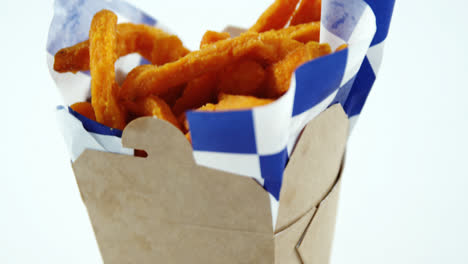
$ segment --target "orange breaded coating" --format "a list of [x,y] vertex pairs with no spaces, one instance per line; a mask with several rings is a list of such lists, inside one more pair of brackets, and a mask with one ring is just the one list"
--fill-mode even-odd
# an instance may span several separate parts
[[185,131],[189,131],[189,125],[186,115],[186,113],[183,113],[179,115],[177,119],[178,119],[178,121],[181,125],[184,130]]
[[216,73],[211,72],[203,75],[199,77],[194,79],[188,83],[182,95],[176,102],[173,108],[174,114],[178,115],[190,109],[198,108],[203,105],[216,99],[216,91],[217,77]]
[[200,111],[219,111],[236,110],[247,109],[268,104],[274,101],[273,99],[263,99],[251,96],[234,95],[224,94],[220,94],[219,99],[219,104],[207,104],[197,110]]
[[280,96],[286,92],[289,88],[290,84],[290,80],[293,73],[298,67],[306,62],[314,59],[331,53],[331,47],[327,44],[320,44],[316,42],[310,42],[305,45],[297,49],[284,58],[283,60],[270,66],[267,70],[267,90],[266,92],[268,97],[276,97]]
[[96,118],[93,107],[92,107],[91,103],[87,102],[79,102],[70,106],[73,110],[84,116],[89,119],[96,121]]
[[200,48],[202,48],[207,45],[214,43],[218,41],[223,40],[230,38],[230,34],[226,32],[207,31],[206,31],[202,38],[202,39],[200,43]]
[[[160,29],[142,24],[123,23],[117,25],[117,56],[121,57],[131,53],[137,52],[155,65],[160,65],[177,60],[190,52],[184,46],[178,37],[167,33]],[[73,46],[62,49],[56,53],[54,63],[54,70],[58,72],[73,72],[89,70],[89,41],[84,41]]]
[[117,16],[109,10],[103,10],[94,15],[91,25],[89,42],[90,60],[92,105],[94,109],[96,117],[96,121],[107,126],[118,129],[124,129],[126,122],[126,115],[122,107],[118,105],[117,97],[119,88],[115,81],[115,72],[114,65],[117,58],[116,49],[116,34]]
[[218,91],[224,93],[236,95],[259,95],[260,89],[265,77],[265,72],[264,68],[260,64],[253,60],[241,60],[225,68],[220,74],[218,84]]
[[253,107],[265,105],[270,103],[274,101],[273,99],[265,99],[259,98],[252,96],[230,95],[231,94],[220,94],[219,97],[219,102],[216,107],[216,110],[228,110],[233,109],[231,110],[242,109],[251,108]]
[[337,52],[345,49],[349,47],[348,46],[347,44],[343,44],[339,46],[335,51]]
[[320,22],[311,22],[309,23],[301,24],[287,27],[282,29],[271,31],[280,36],[290,38],[299,42],[306,43],[310,41],[314,41],[318,42],[320,38]]
[[[179,115],[187,110],[197,108],[207,103],[207,102],[214,101],[216,94],[217,74],[213,72],[209,72],[188,82],[187,86],[184,90],[182,95],[176,102],[174,106],[173,110],[176,115]],[[222,33],[211,31],[207,31],[204,35],[202,39],[200,45],[200,49],[210,44],[226,39],[230,38],[229,33]]]
[[255,32],[262,32],[267,31],[273,29],[279,29],[284,27],[290,19],[294,11],[299,0],[276,0],[259,18],[255,24],[248,30]]
[[71,72],[76,73],[74,72],[89,70],[89,41],[84,41],[73,46],[61,49],[55,54],[54,59],[54,70],[61,73],[67,72]]
[[262,34],[254,33],[247,33],[235,38],[219,41],[213,44],[208,45],[201,50],[192,52],[177,61],[158,67],[152,66],[140,71],[139,66],[129,73],[122,86],[121,93],[121,97],[125,99],[132,99],[138,97],[142,97],[151,94],[159,95],[164,93],[172,87],[182,84],[191,80],[208,72],[218,71],[228,65],[233,63],[242,58],[249,58],[258,60],[262,60],[268,63],[273,63],[280,60],[293,50],[303,45],[302,43],[282,36],[274,32],[267,32]]
[[320,38],[320,22],[309,22],[311,23],[302,24],[290,27],[291,28],[296,28],[296,30],[295,30],[289,34],[289,37],[295,40],[299,41],[303,43],[307,43],[311,41],[319,42]]
[[170,108],[164,101],[158,97],[154,96],[149,96],[144,98],[140,98],[134,102],[126,102],[126,107],[127,105],[128,110],[137,116],[155,116],[160,119],[167,121],[171,123],[178,128],[182,130],[180,124]]
[[297,9],[294,13],[292,18],[290,22],[290,25],[295,25],[302,24],[315,21],[320,21],[321,19],[321,0],[301,0],[301,1],[298,8]]
[[184,47],[182,41],[176,36],[154,27],[143,24],[122,23],[118,25],[119,46],[121,47],[122,51],[127,54],[137,52],[150,61],[155,65],[162,65],[168,62],[174,61],[184,56],[189,53],[188,49]]

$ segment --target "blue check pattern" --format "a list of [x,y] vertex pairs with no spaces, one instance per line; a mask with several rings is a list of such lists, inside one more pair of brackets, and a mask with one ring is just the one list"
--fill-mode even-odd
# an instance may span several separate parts
[[[331,44],[334,49],[340,44],[347,43],[349,48],[343,50],[307,63],[298,68],[294,74],[289,91],[274,103],[244,111],[220,112],[211,113],[190,111],[187,115],[191,130],[194,157],[198,164],[217,169],[255,178],[275,199],[279,200],[284,170],[300,133],[311,120],[332,104],[340,103],[350,118],[360,114],[377,75],[382,55],[383,44],[387,36],[393,11],[394,0],[322,0],[322,25],[321,40]],[[88,30],[93,14],[104,8],[112,10],[129,21],[157,25],[157,21],[148,15],[123,1],[113,0],[55,0],[55,15],[50,29],[47,50],[52,55],[61,48],[72,45],[88,38]],[[70,115],[82,122],[84,130],[92,133],[115,138],[121,136],[121,131],[108,128],[84,118],[70,109],[61,107],[57,110],[63,114]],[[100,143],[104,142],[100,136]]]

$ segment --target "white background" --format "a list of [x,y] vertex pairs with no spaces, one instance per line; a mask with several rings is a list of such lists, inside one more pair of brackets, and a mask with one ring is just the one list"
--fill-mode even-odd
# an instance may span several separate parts
[[[351,263],[468,263],[468,173],[466,169],[468,141],[468,86],[465,78],[468,73],[467,30],[466,12],[468,5],[464,0],[439,1],[431,0],[397,0],[391,29],[379,78],[349,142],[347,166],[345,170],[335,244],[332,260],[332,264]],[[1,140],[0,157],[0,263],[101,263],[98,250],[86,212],[79,195],[64,144],[55,122],[54,107],[60,101],[47,69],[45,48],[48,28],[52,15],[52,0],[30,1],[1,0],[0,31]],[[226,23],[248,27],[269,4],[269,0],[246,0],[230,1],[134,0],[134,4],[141,7],[180,34],[189,47],[195,47],[206,29],[221,30]]]

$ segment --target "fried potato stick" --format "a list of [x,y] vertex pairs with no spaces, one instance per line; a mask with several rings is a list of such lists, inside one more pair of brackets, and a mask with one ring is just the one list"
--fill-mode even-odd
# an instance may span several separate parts
[[224,93],[236,95],[247,95],[258,96],[263,82],[265,78],[265,72],[264,68],[260,64],[253,60],[241,60],[225,68],[220,74],[218,85],[218,91]]
[[320,22],[309,22],[311,23],[302,24],[294,26],[288,27],[294,29],[293,31],[288,34],[289,37],[295,40],[299,41],[303,43],[307,43],[311,41],[319,42],[320,38]]
[[301,1],[297,9],[294,13],[292,18],[290,22],[290,25],[296,25],[310,22],[315,21],[320,21],[321,17],[321,0],[301,0]]
[[116,49],[117,42],[116,39],[116,32],[117,16],[109,10],[102,10],[95,15],[92,21],[91,25],[89,41],[91,80],[91,85],[92,105],[94,109],[96,117],[96,121],[107,126],[118,129],[122,129],[125,127],[126,115],[123,110],[118,104],[117,97],[119,87],[115,82],[115,73],[114,64],[117,58]]
[[176,102],[173,108],[174,114],[179,115],[187,110],[197,108],[208,102],[213,102],[216,98],[216,91],[217,77],[216,73],[210,72],[189,81],[182,95]]
[[91,120],[96,121],[96,118],[93,107],[92,107],[91,103],[87,102],[79,102],[70,106],[72,109],[82,115]]
[[158,97],[154,96],[150,96],[138,99],[134,102],[130,102],[128,101],[124,103],[129,111],[137,116],[155,116],[158,118],[169,122],[181,130],[183,130],[179,122],[166,102]]
[[347,44],[343,44],[339,46],[335,51],[337,52],[345,49],[349,47],[348,46]]
[[206,31],[202,38],[200,45],[200,49],[207,45],[223,40],[230,38],[230,34],[227,32],[226,32],[207,31]]
[[[117,56],[121,57],[131,53],[137,52],[151,62],[152,64],[159,65],[174,61],[190,53],[183,45],[181,41],[177,36],[171,35],[157,28],[142,24],[123,23],[117,25]],[[69,47],[65,48],[58,51],[55,56],[54,65],[54,70],[58,72],[73,72],[89,70],[89,42],[88,40]]]
[[202,111],[219,111],[236,110],[247,109],[268,104],[274,101],[273,99],[263,99],[252,96],[233,95],[225,94],[220,94],[219,99],[219,104],[207,104],[197,110]]
[[[187,110],[197,108],[209,102],[214,101],[216,95],[217,73],[213,72],[209,72],[188,82],[187,86],[184,90],[182,95],[176,102],[173,108],[174,114],[179,115]],[[200,48],[202,48],[213,43],[230,38],[229,33],[221,33],[213,31],[207,31],[202,38],[200,45]]]
[[212,72],[217,71],[232,63],[242,58],[249,58],[257,60],[262,60],[268,63],[273,63],[279,61],[289,53],[304,44],[297,41],[283,37],[273,31],[260,34],[256,33],[246,33],[238,37],[221,41],[208,45],[199,51],[195,51],[176,61],[159,67],[152,66],[142,70],[138,67],[129,73],[126,80],[123,83],[120,96],[125,99],[132,99],[138,97],[142,97],[152,94],[158,95],[162,94],[172,87],[176,86],[189,81],[208,72]]
[[264,32],[273,29],[279,29],[284,27],[290,19],[292,15],[296,8],[296,6],[299,0],[276,0],[259,18],[255,24],[248,30],[255,32]]
[[289,88],[290,84],[290,80],[293,73],[298,67],[306,62],[314,59],[331,53],[331,47],[327,44],[320,44],[316,42],[309,42],[304,46],[297,49],[291,53],[283,60],[270,66],[267,70],[267,89],[266,93],[268,97],[272,97],[272,98],[280,96],[286,92]]

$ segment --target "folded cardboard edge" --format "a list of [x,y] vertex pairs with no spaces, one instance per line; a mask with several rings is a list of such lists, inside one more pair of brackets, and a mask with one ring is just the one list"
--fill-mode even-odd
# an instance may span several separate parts
[[[307,244],[301,245],[305,237],[310,235],[314,231],[308,231],[313,221],[318,221],[316,220],[322,216],[317,217],[317,211],[321,206],[322,202],[335,199],[334,194],[339,191],[339,186],[341,181],[345,158],[343,155],[343,161],[339,172],[332,187],[322,200],[318,206],[313,208],[295,222],[280,232],[275,234],[275,263],[278,264],[288,263],[293,264],[302,264],[307,263],[299,251],[300,246],[305,248],[309,251],[313,251],[316,249],[311,249]],[[324,233],[321,238],[326,240],[325,241],[326,246],[333,236],[333,232],[327,233],[329,234]],[[320,251],[324,251],[321,254],[326,252],[326,247],[320,246]],[[335,219],[330,219],[330,221],[335,221]],[[316,263],[323,263],[321,262],[313,262]],[[327,236],[326,238],[322,237]]]
[[[83,186],[83,172],[86,174],[93,174],[89,167],[96,167],[95,170],[99,171],[103,169],[100,165],[107,163],[101,159],[108,160],[118,159],[118,161],[106,168],[121,173],[121,168],[116,168],[130,160],[136,163],[132,166],[137,171],[146,163],[153,163],[153,171],[157,171],[159,166],[164,167],[164,164],[170,163],[179,165],[178,167],[211,171],[207,174],[215,174],[222,178],[224,174],[234,186],[239,181],[247,181],[256,188],[255,192],[260,191],[262,194],[263,205],[254,206],[260,208],[267,208],[268,212],[268,216],[257,222],[259,228],[265,232],[265,227],[269,227],[269,234],[273,235],[271,227],[271,217],[269,209],[267,194],[256,182],[250,179],[199,166],[195,164],[192,154],[192,150],[190,146],[183,135],[169,123],[153,118],[140,118],[133,122],[126,128],[122,139],[124,146],[133,148],[146,150],[148,154],[148,158],[141,158],[110,153],[106,153],[89,150],[85,151],[73,165],[84,203],[88,203]],[[95,177],[91,180],[88,175],[86,181],[94,181],[91,185],[96,184],[100,177]],[[239,232],[239,229],[222,227],[218,227],[227,231]],[[304,138],[313,136],[306,134],[298,141],[301,142]],[[95,225],[93,220],[93,228],[101,229]],[[259,204],[258,200],[252,199],[257,205]],[[94,191],[96,186],[91,186],[90,189]],[[91,213],[87,204],[88,211],[91,218]],[[308,126],[314,123],[314,119]],[[250,202],[247,206],[253,206]],[[153,135],[159,135],[157,138]],[[297,152],[292,155],[298,155]],[[160,162],[163,157],[164,161]],[[109,184],[104,182],[103,185]]]
[[339,175],[333,187],[324,199],[320,203],[316,209],[315,213],[305,231],[303,236],[297,245],[296,249],[300,259],[303,264],[324,263],[329,263],[332,250],[332,245],[334,238],[337,212],[342,181],[342,177],[345,161],[345,155],[344,155]]
[[272,235],[271,216],[268,194],[252,179],[218,171],[196,165],[191,154],[191,149],[183,135],[175,131],[171,124],[152,118],[141,118],[129,124],[124,133],[122,140],[125,146],[145,150],[148,154],[147,159],[110,153],[87,150],[74,162],[73,167],[82,198],[88,211],[103,259],[107,263],[150,263],[156,259],[166,263],[210,263],[210,257],[225,263],[235,263],[235,259],[245,259],[252,263],[272,263],[274,256],[274,243]]
[[279,209],[275,234],[287,228],[297,221],[310,210],[317,207],[322,200],[326,197],[335,184],[339,173],[347,141],[349,121],[340,104],[336,104],[326,110],[308,124],[304,130],[285,170],[283,180],[283,184],[280,196]]

